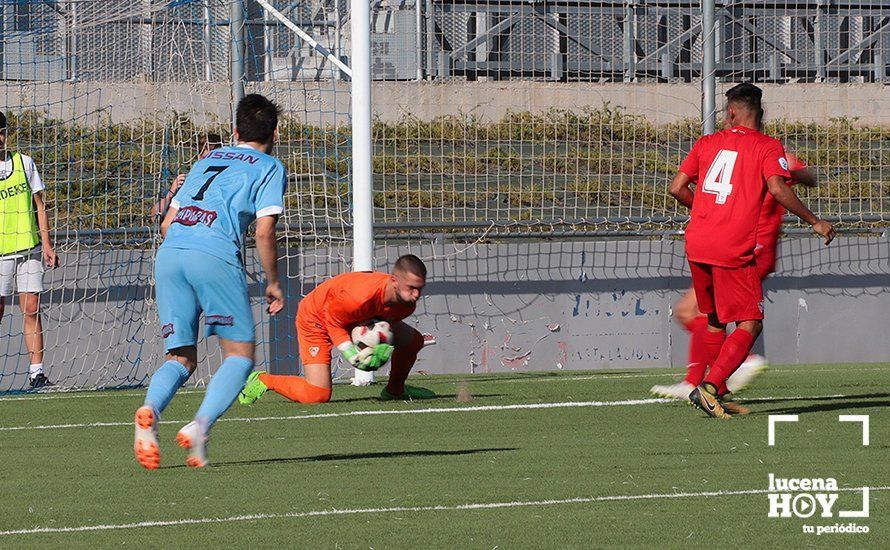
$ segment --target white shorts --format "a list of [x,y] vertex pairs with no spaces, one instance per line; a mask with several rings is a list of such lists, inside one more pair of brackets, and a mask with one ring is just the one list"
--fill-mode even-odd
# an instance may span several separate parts
[[39,293],[44,291],[43,279],[44,269],[42,261],[30,255],[7,258],[0,258],[0,296],[4,297],[13,295],[17,292]]

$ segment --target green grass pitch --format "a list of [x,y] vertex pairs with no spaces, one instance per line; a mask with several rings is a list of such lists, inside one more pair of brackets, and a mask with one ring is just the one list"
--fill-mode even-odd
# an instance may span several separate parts
[[[753,414],[724,421],[711,420],[685,404],[656,402],[647,396],[650,385],[670,382],[677,373],[661,370],[536,373],[412,378],[413,383],[434,389],[443,397],[425,402],[385,403],[376,400],[380,388],[336,387],[332,403],[306,407],[269,394],[249,408],[236,404],[215,428],[210,446],[211,468],[190,470],[172,438],[198,407],[202,392],[180,393],[163,417],[161,470],[145,472],[133,459],[131,421],[145,391],[120,391],[0,397],[0,547],[132,547],[445,548],[562,548],[719,546],[887,548],[890,544],[890,364],[772,366],[744,396]],[[768,518],[768,473],[781,477],[835,478],[841,489],[832,518]],[[807,534],[804,527],[852,523],[868,527],[868,534]],[[871,487],[869,518],[839,519],[838,510],[859,510],[862,485]],[[766,444],[769,414],[799,415],[799,422],[778,425],[775,446]],[[862,424],[837,421],[848,414],[869,416],[870,446],[862,446]],[[455,399],[464,387],[472,400]]]

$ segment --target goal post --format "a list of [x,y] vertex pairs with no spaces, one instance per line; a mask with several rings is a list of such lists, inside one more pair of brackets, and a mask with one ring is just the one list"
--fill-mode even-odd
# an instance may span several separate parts
[[[375,268],[374,261],[374,242],[372,148],[371,49],[370,26],[370,2],[366,0],[351,0],[351,64],[352,146],[353,263],[354,271],[371,271]],[[353,385],[367,385],[374,382],[374,373],[354,369]]]

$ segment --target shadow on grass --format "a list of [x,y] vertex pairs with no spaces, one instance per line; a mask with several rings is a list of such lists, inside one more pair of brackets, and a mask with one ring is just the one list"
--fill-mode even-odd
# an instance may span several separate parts
[[[515,451],[519,448],[479,448],[475,449],[443,450],[401,451],[330,454],[296,457],[271,458],[239,461],[217,462],[212,462],[211,466],[215,467],[252,465],[288,464],[293,463],[337,461],[373,459],[387,459],[407,457],[428,457],[469,455],[481,453]],[[161,469],[186,468],[184,465],[162,467]]]
[[[344,403],[367,402],[434,402],[444,400],[453,400],[457,398],[457,394],[437,394],[435,398],[423,399],[402,400],[382,401],[377,395],[373,396],[359,398],[337,399],[332,399],[329,403]],[[479,394],[473,393],[472,398],[504,397],[504,394]]]
[[[571,378],[580,377],[589,378],[595,381],[598,377],[605,376],[626,375],[641,374],[637,371],[606,370],[600,371],[595,371],[583,370],[581,371],[555,371],[516,373],[493,373],[489,375],[481,375],[475,374],[460,381],[471,384],[489,382],[521,381],[525,380],[530,381],[535,381],[552,379],[555,380],[562,379],[568,382],[575,382]],[[653,372],[652,375],[658,376],[663,373]],[[664,373],[665,377],[676,373]]]
[[752,415],[785,414],[799,414],[819,412],[852,410],[874,408],[885,408],[890,407],[890,393],[870,393],[868,394],[837,396],[828,396],[809,398],[782,399],[780,398],[760,401],[756,400],[749,401],[748,404],[768,403],[809,402],[817,402],[813,404],[799,405],[790,404],[765,410],[761,409],[752,412]]

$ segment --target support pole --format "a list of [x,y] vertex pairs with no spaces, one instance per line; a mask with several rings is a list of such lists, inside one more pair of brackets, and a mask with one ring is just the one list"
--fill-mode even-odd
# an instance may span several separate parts
[[702,118],[703,134],[710,134],[716,131],[716,77],[715,56],[716,52],[715,33],[715,0],[702,0],[703,49],[702,78]]
[[69,69],[68,80],[75,82],[79,79],[78,68],[78,48],[77,35],[78,21],[77,4],[71,1],[69,10],[71,23],[70,26],[68,54],[69,62]]
[[263,81],[272,81],[272,69],[273,65],[272,60],[273,47],[272,40],[272,29],[269,23],[271,20],[269,13],[266,11],[263,12],[263,42],[264,58]]
[[633,82],[635,78],[635,35],[634,22],[635,18],[634,9],[634,0],[626,0],[624,13],[623,57],[624,69],[623,82]]
[[245,28],[245,15],[242,0],[233,0],[230,4],[230,36],[231,54],[230,52],[232,109],[232,129],[235,129],[236,117],[236,107],[245,94],[244,82],[245,78],[244,32]]
[[416,76],[416,81],[422,81],[424,77],[424,56],[423,25],[422,0],[415,0],[415,24],[416,28],[415,33]]
[[204,0],[203,7],[203,25],[204,55],[205,59],[204,68],[204,73],[205,81],[209,82],[212,81],[212,66],[211,62],[212,54],[212,49],[211,45],[212,41],[211,22],[210,0]]

